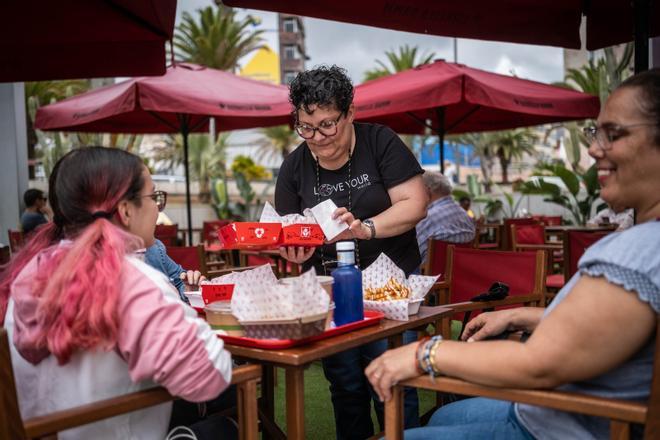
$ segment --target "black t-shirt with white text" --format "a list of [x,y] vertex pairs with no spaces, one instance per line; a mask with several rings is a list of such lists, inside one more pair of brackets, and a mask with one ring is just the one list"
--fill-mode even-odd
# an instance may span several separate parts
[[[354,123],[356,143],[350,163],[350,180],[348,163],[336,170],[328,170],[318,165],[320,186],[317,190],[317,164],[305,141],[286,158],[280,169],[275,190],[275,207],[280,215],[302,212],[329,198],[339,207],[348,207],[350,190],[351,211],[355,218],[363,220],[376,216],[391,206],[388,190],[424,172],[414,155],[391,129],[377,124]],[[388,238],[358,241],[360,266],[362,270],[371,264],[384,251],[407,275],[418,268],[421,261],[414,228],[400,235]],[[326,261],[336,260],[335,244],[320,246],[315,253],[303,266],[306,271],[313,264],[319,274],[324,273],[321,263],[321,251]]]

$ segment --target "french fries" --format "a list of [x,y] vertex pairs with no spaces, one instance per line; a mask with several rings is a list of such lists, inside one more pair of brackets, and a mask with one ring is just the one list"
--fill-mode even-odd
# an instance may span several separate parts
[[367,288],[364,292],[364,299],[372,301],[383,301],[407,299],[411,292],[410,288],[403,285],[392,277],[388,281],[384,287],[376,288]]

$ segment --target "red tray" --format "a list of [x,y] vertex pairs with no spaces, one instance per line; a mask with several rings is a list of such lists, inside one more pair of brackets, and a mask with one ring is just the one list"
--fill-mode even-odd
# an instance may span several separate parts
[[228,344],[263,349],[284,349],[302,345],[331,337],[346,333],[357,329],[374,325],[378,323],[384,318],[384,314],[378,311],[364,310],[364,320],[351,323],[330,329],[326,330],[322,333],[311,337],[300,339],[256,339],[243,337],[224,335],[217,335]]

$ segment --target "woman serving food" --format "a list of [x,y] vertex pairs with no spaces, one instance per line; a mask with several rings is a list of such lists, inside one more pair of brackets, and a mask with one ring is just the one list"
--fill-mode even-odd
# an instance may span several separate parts
[[[275,191],[275,206],[280,215],[300,213],[330,198],[339,207],[333,214],[350,227],[332,241],[356,240],[356,263],[365,269],[383,252],[408,275],[417,270],[421,261],[415,233],[415,224],[425,216],[428,198],[421,176],[423,170],[411,152],[394,132],[383,125],[354,123],[353,86],[343,69],[333,65],[300,73],[290,85],[290,100],[294,107],[295,129],[305,141],[285,159],[280,170]],[[380,342],[324,359],[324,370],[331,383],[338,438],[366,438],[373,434],[369,411],[370,391],[360,367],[385,350],[385,344]],[[280,250],[281,255],[289,261],[303,264],[304,269],[314,266],[318,274],[330,273],[329,264],[337,259],[334,245],[327,244],[318,248],[287,247]],[[416,394],[406,407],[410,409],[409,426],[416,424]],[[382,405],[378,405],[377,412],[382,421]]]

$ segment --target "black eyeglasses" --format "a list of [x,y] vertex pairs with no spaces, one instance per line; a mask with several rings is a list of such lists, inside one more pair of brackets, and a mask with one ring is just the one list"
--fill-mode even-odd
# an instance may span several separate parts
[[338,130],[337,125],[344,114],[345,113],[341,113],[336,119],[325,120],[320,123],[318,127],[314,127],[304,124],[296,123],[295,128],[296,132],[304,139],[311,139],[315,136],[315,132],[318,131],[325,137],[334,136]]
[[167,201],[167,192],[163,191],[156,191],[151,194],[140,196],[140,198],[146,197],[150,197],[154,202],[156,202],[159,212],[163,211],[166,205]]
[[590,145],[595,141],[602,151],[608,151],[612,149],[613,142],[630,134],[628,129],[643,126],[653,126],[656,124],[650,123],[636,123],[638,124],[620,125],[607,124],[601,125],[594,125],[583,128],[583,132]]

